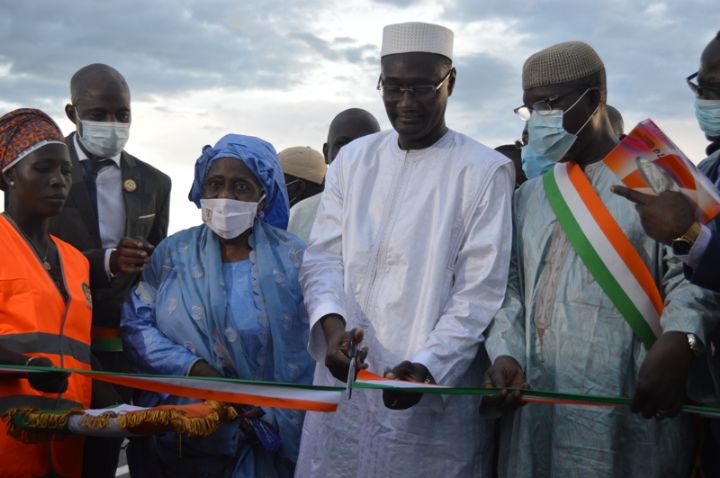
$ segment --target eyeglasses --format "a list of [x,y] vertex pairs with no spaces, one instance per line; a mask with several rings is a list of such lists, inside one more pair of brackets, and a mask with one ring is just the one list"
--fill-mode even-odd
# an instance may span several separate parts
[[720,93],[720,84],[705,84],[701,85],[695,80],[698,75],[698,71],[686,77],[686,81],[690,89],[697,98],[703,96],[703,90],[711,91],[716,93]]
[[[529,120],[533,111],[549,111],[554,109],[553,104],[575,92],[574,90],[569,92],[540,100],[534,103],[530,106],[524,104],[513,109],[513,112],[524,121]],[[568,111],[589,91],[598,88],[586,88],[578,99],[567,109]]]
[[427,100],[434,99],[437,95],[437,93],[444,83],[447,81],[454,69],[452,67],[437,85],[417,85],[408,87],[395,85],[384,85],[381,74],[376,88],[384,99],[388,101],[398,101],[402,99],[405,91],[417,100]]

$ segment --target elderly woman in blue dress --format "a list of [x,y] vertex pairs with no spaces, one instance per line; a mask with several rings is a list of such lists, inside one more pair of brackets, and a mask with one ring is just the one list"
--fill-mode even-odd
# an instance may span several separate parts
[[[288,219],[288,200],[281,168],[273,146],[258,138],[231,134],[224,137],[214,147],[206,146],[195,164],[195,177],[189,199],[202,209],[203,225],[176,233],[158,245],[138,284],[126,302],[121,327],[126,354],[137,372],[158,374],[227,377],[311,384],[313,363],[306,351],[308,322],[297,277],[305,244],[285,230]],[[212,477],[237,476],[280,477],[291,476],[297,456],[303,413],[290,410],[242,407],[243,418],[222,425],[216,433],[206,438],[180,438],[174,434],[155,436],[129,452],[130,462],[142,462],[142,470],[133,470],[133,476],[174,476]],[[145,406],[188,403],[189,399],[148,394],[139,401]],[[133,460],[141,447],[143,456]]]

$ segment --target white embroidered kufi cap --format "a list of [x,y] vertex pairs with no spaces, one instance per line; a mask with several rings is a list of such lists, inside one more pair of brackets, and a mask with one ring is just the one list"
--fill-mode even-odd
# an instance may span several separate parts
[[442,55],[452,60],[453,56],[453,32],[449,29],[440,25],[417,22],[410,22],[406,23],[386,25],[383,30],[383,38],[381,50],[381,57],[399,53],[422,52]]

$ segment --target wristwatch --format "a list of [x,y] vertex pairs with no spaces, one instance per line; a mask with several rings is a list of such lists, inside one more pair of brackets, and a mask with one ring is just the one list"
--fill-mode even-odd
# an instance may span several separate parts
[[704,345],[696,335],[691,333],[687,333],[686,335],[689,348],[694,357],[698,357],[703,354],[705,349]]
[[683,256],[689,254],[690,251],[694,243],[697,239],[702,229],[701,223],[694,222],[686,232],[681,236],[672,240],[672,249],[675,255],[679,255]]

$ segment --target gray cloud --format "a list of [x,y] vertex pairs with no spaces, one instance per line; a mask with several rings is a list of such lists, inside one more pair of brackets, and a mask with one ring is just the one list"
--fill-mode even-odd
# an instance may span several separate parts
[[35,103],[45,98],[67,98],[68,78],[81,66],[94,62],[112,64],[126,76],[135,97],[217,87],[249,88],[258,87],[283,89],[300,77],[302,69],[309,67],[299,59],[307,49],[285,38],[286,31],[305,26],[314,4],[312,0],[296,7],[280,1],[265,1],[260,9],[248,2],[184,1],[163,0],[151,2],[136,0],[118,2],[97,2],[90,0],[78,0],[59,7],[52,1],[5,2],[0,20],[0,65],[9,68],[9,75],[0,79],[0,100],[16,103]]
[[[716,3],[703,0],[689,0],[681,2],[660,2],[654,1],[628,2],[615,0],[606,2],[572,2],[555,0],[546,2],[489,0],[481,2],[470,0],[460,0],[444,13],[448,20],[467,22],[494,19],[508,20],[514,23],[513,31],[527,36],[521,46],[531,52],[562,41],[581,40],[590,43],[604,60],[608,72],[609,102],[616,103],[621,107],[660,116],[670,116],[689,109],[691,100],[683,78],[696,70],[700,52],[720,27],[715,16]],[[518,69],[511,81],[515,86],[515,96],[520,97],[520,66],[525,58],[508,58]]]
[[377,65],[377,46],[369,44],[356,46],[356,40],[346,37],[337,38],[330,42],[325,40],[309,32],[295,32],[288,34],[288,38],[299,42],[311,49],[316,54],[320,55],[321,58],[332,61],[344,61],[352,63],[360,63]]
[[[118,68],[127,77],[135,99],[181,97],[191,91],[212,88],[239,90],[254,88],[289,90],[319,68],[327,68],[327,62],[360,64],[370,79],[344,78],[349,88],[374,83],[379,67],[377,45],[364,44],[346,36],[325,40],[317,30],[316,13],[321,8],[333,8],[320,0],[297,2],[265,0],[261,7],[254,3],[223,0],[135,0],[113,1],[76,0],[60,6],[52,0],[37,0],[25,2],[4,1],[0,17],[0,102],[43,107],[51,113],[61,114],[70,76],[81,66],[94,62],[105,62]],[[456,58],[459,76],[450,111],[470,120],[470,134],[477,137],[516,136],[517,123],[510,110],[521,102],[520,69],[526,54],[562,40],[579,39],[592,43],[607,64],[609,83],[609,102],[622,110],[656,117],[691,116],[691,99],[683,78],[695,70],[701,49],[720,27],[715,18],[716,2],[707,0],[687,0],[683,2],[621,1],[594,2],[510,0],[456,0],[445,9],[442,20],[462,23],[500,19],[513,25],[506,36],[522,38],[520,45],[509,49],[505,57],[482,54]],[[413,0],[374,0],[375,4],[409,7]],[[337,78],[338,74],[329,69],[327,76]]]
[[398,7],[406,7],[411,5],[414,3],[418,3],[414,0],[373,0],[375,3],[382,4],[390,5]]

